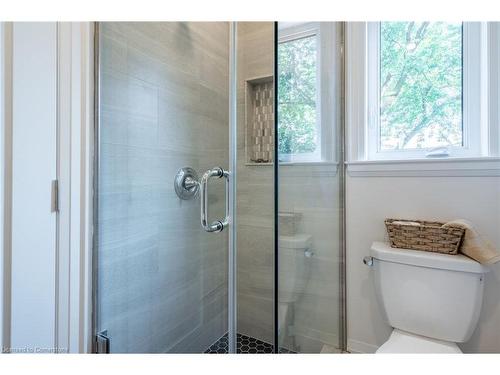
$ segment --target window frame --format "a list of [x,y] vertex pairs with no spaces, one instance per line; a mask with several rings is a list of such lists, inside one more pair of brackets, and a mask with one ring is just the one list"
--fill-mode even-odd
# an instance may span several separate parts
[[486,22],[487,31],[483,35],[483,60],[486,67],[482,67],[488,71],[488,78],[483,77],[482,88],[482,93],[485,93],[488,97],[487,105],[483,106],[482,117],[486,121],[483,121],[484,130],[483,133],[482,143],[488,145],[488,151],[487,155],[492,156],[500,156],[500,22]]
[[[480,59],[475,58],[480,55],[481,47],[481,24],[464,22],[462,28],[462,146],[456,147],[448,147],[449,155],[453,157],[465,157],[478,156],[480,152],[481,128],[473,125],[481,123],[480,112],[480,83],[481,69]],[[369,22],[367,26],[367,48],[368,70],[367,79],[368,113],[367,117],[368,123],[367,130],[368,144],[368,159],[375,160],[425,158],[431,148],[396,150],[381,150],[380,100],[380,22]]]
[[282,161],[280,157],[280,162],[296,162],[303,163],[318,162],[322,160],[322,153],[323,147],[322,143],[321,114],[321,103],[320,86],[321,82],[320,78],[321,70],[320,33],[319,24],[315,23],[306,23],[289,26],[279,31],[278,45],[303,39],[315,37],[316,49],[316,117],[315,126],[317,137],[317,146],[316,151],[304,153],[278,154],[281,155],[287,155]]
[[[463,44],[464,54],[463,90],[463,104],[464,146],[461,151],[459,148],[450,148],[450,155],[446,157],[432,158],[426,156],[427,150],[403,150],[378,152],[378,136],[373,132],[378,130],[374,125],[378,126],[379,96],[378,80],[379,62],[378,54],[379,39],[373,30],[378,23],[360,22],[349,22],[346,26],[346,91],[347,157],[348,163],[386,161],[405,162],[409,160],[418,161],[461,159],[481,159],[499,156],[499,142],[500,144],[498,79],[500,70],[498,66],[499,57],[500,25],[494,22],[464,22]],[[374,48],[377,53],[374,67]]]

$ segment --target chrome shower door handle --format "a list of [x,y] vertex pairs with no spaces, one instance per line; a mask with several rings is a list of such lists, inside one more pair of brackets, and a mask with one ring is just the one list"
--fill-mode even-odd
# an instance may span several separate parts
[[[200,209],[201,224],[205,231],[219,233],[228,225],[229,215],[229,172],[219,167],[215,167],[205,172],[202,177],[200,183],[201,192],[200,205],[201,211]],[[211,177],[225,178],[225,193],[226,197],[225,208],[225,217],[221,220],[216,220],[209,224],[208,223],[208,189],[209,181]]]

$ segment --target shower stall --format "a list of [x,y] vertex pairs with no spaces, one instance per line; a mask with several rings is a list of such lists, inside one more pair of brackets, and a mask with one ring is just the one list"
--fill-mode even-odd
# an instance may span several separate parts
[[95,170],[93,327],[95,335],[94,352],[127,353],[306,353],[345,351],[345,304],[343,216],[343,23],[203,22],[104,22],[96,24],[96,147]]

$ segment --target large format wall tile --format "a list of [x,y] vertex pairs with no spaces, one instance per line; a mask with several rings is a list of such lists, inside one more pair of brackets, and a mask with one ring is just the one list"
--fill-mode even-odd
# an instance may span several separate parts
[[[173,179],[178,168],[191,166],[201,174],[208,168],[218,165],[228,168],[228,87],[229,29],[227,23],[165,23],[102,23],[100,29],[101,44],[100,107],[100,145],[98,241],[98,271],[99,327],[108,330],[112,352],[202,352],[227,331],[227,233],[217,235],[205,233],[199,223],[199,200],[182,201],[174,194]],[[224,185],[214,183],[210,189],[211,215],[219,215],[224,212]]]

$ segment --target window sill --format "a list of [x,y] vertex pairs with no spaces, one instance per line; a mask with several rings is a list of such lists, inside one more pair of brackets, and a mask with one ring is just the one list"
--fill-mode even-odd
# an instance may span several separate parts
[[[338,162],[324,161],[314,161],[309,162],[279,162],[279,166],[281,167],[296,166],[338,166]],[[246,161],[245,166],[272,166],[275,164],[272,162],[259,163],[251,162],[247,162]]]
[[308,178],[317,177],[335,177],[338,172],[338,162],[331,162],[323,161],[321,162],[279,162],[279,178],[296,177],[304,177]]
[[312,161],[310,162],[279,162],[279,166],[281,167],[292,166],[337,166],[338,164],[339,163],[328,161]]
[[[328,161],[321,162],[279,162],[279,176],[282,177],[333,177],[337,175],[339,163]],[[273,166],[273,163],[245,163],[245,165],[250,167],[257,166]]]
[[481,157],[479,158],[457,158],[435,159],[419,159],[397,160],[376,160],[347,162],[347,173],[353,177],[477,177],[500,176],[500,158],[496,157]]

